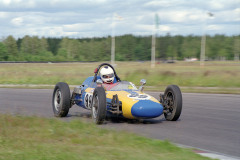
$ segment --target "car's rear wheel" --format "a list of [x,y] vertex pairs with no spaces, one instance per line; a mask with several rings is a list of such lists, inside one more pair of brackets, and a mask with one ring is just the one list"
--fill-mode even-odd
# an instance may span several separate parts
[[175,85],[169,85],[166,89],[164,93],[164,97],[165,101],[164,106],[164,115],[166,119],[166,120],[170,121],[174,121],[178,120],[181,114],[182,108],[182,95],[181,91],[179,87]]
[[70,100],[70,90],[68,84],[63,82],[58,82],[60,83],[57,83],[54,89],[52,100],[52,104],[54,115],[57,117],[63,117],[67,116],[67,115],[69,111],[70,105],[71,107]]
[[98,87],[96,88],[95,89],[93,95],[91,110],[92,110],[92,118],[94,122],[94,123],[98,124],[102,124],[104,122],[106,115],[106,96],[105,91],[103,87]]

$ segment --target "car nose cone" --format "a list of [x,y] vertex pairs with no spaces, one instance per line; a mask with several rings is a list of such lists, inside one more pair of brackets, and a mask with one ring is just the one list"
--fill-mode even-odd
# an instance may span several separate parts
[[139,101],[132,106],[131,112],[134,117],[143,118],[152,118],[160,116],[163,112],[163,107],[160,103],[154,102],[150,100],[141,100]]

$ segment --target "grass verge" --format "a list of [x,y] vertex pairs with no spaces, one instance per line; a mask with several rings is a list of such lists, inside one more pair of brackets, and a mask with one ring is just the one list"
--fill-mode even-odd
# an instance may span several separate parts
[[5,115],[0,114],[0,159],[11,160],[15,159],[22,160],[34,159],[35,160],[63,160],[68,159],[75,160],[112,160],[110,159],[119,160],[123,159],[126,160],[155,160],[159,159],[170,160],[174,159],[177,160],[189,159],[199,160],[204,159],[204,160],[208,159],[192,152],[191,150],[177,147],[167,141],[155,140],[124,132],[113,131],[100,128],[91,123],[83,122],[79,120],[73,120],[69,122],[66,122],[55,119],[50,119],[34,117],[29,117]]
[[[198,62],[177,62],[172,64],[164,63],[156,64],[155,68],[150,68],[150,62],[117,62],[115,67],[116,71],[121,79],[133,82],[134,84],[139,85],[140,79],[146,79],[147,81],[146,90],[148,86],[153,86],[153,90],[161,90],[165,89],[167,85],[175,84],[181,87],[179,88],[184,88],[184,91],[191,92],[216,93],[240,93],[240,63],[231,61],[227,62],[210,62],[205,62],[205,66],[201,67]],[[7,64],[9,63],[0,64],[0,84],[21,84],[25,85],[29,84],[53,85],[60,81],[66,82],[71,85],[80,85],[88,77],[93,75],[94,69],[102,62],[96,62],[92,63],[43,63]],[[165,86],[162,89],[161,86]],[[38,86],[34,88],[40,87]]]

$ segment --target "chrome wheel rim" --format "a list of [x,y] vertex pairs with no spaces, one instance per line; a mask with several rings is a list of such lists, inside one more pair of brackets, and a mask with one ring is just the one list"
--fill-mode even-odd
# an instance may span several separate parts
[[60,106],[61,102],[62,94],[61,96],[61,92],[58,88],[55,93],[54,102],[54,106],[56,111],[59,111]]
[[98,98],[96,94],[93,98],[92,105],[92,113],[93,119],[96,119],[97,118],[98,106]]

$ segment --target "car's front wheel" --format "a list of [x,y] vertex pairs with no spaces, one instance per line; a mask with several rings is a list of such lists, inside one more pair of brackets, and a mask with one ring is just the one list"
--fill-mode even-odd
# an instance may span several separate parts
[[58,117],[63,117],[67,116],[67,115],[69,111],[70,105],[71,107],[70,100],[70,90],[68,84],[63,82],[58,82],[55,87],[53,92],[52,103],[53,111],[55,116]]
[[92,112],[92,118],[94,122],[94,123],[98,124],[102,124],[104,122],[106,115],[106,96],[105,91],[103,87],[98,87],[96,88],[95,89],[93,95],[91,110]]
[[164,106],[164,115],[166,119],[166,120],[171,121],[176,121],[180,117],[182,109],[182,95],[181,91],[179,87],[175,85],[169,85],[166,89],[164,93],[164,97],[165,101]]

